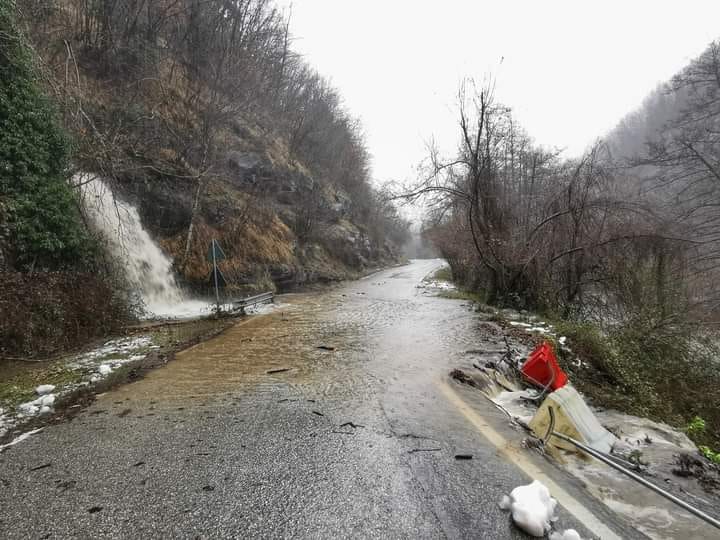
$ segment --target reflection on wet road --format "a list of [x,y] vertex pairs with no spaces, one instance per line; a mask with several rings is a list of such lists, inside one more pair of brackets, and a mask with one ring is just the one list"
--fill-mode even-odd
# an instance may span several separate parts
[[[499,498],[528,477],[483,437],[437,386],[467,349],[477,348],[480,322],[459,302],[436,297],[417,287],[423,277],[441,265],[438,261],[417,261],[326,292],[283,296],[275,313],[245,320],[214,340],[197,345],[142,380],[106,394],[73,422],[52,427],[0,457],[0,535],[4,537],[154,537],[209,538],[221,537],[376,538],[522,538],[497,506]],[[475,403],[492,422],[503,424],[502,415],[481,400]],[[560,523],[583,530],[573,517],[563,510]],[[472,453],[472,461],[454,460],[457,453]],[[623,530],[622,537],[638,537],[635,532]],[[44,462],[51,466],[31,471]]]

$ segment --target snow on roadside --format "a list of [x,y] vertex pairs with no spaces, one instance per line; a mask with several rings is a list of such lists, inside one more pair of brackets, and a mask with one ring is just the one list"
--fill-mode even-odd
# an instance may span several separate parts
[[424,281],[421,284],[417,285],[417,288],[433,289],[442,290],[455,290],[456,286],[450,282],[433,279],[432,280]]
[[[13,430],[22,428],[22,424],[32,418],[52,413],[56,402],[81,387],[93,385],[107,378],[124,365],[143,360],[151,351],[159,348],[150,335],[112,339],[88,352],[66,358],[60,368],[77,373],[76,381],[57,386],[52,384],[41,384],[34,388],[37,398],[13,406],[0,402],[0,437],[4,437]],[[292,309],[292,305],[274,304],[260,305],[248,310],[248,314],[265,314],[281,308]],[[25,439],[20,438],[17,442]]]
[[20,435],[8,443],[0,446],[0,454],[6,449],[15,445],[25,440],[31,436],[42,431],[44,428],[39,428],[24,433]]
[[51,393],[55,390],[56,386],[54,385],[48,384],[44,384],[46,385],[39,385],[39,386],[35,388],[35,392],[40,396]]
[[123,365],[144,359],[150,350],[158,348],[149,336],[133,337],[110,340],[100,347],[71,360],[67,367],[90,375],[86,382],[95,383],[104,379]]
[[[555,511],[558,502],[551,496],[547,486],[535,479],[532,483],[514,488],[509,495],[504,496],[499,504],[501,509],[511,511],[513,520],[517,527],[532,536],[543,537],[552,530],[552,523],[556,520]],[[550,540],[581,540],[579,535],[574,529],[568,529],[562,533],[554,532],[550,535]]]
[[[547,335],[557,337],[556,333],[553,326],[542,321],[533,321],[533,324],[515,320],[510,320],[509,325],[522,329],[529,333],[538,333]],[[562,344],[564,344],[566,337],[559,337],[558,341],[562,340]]]
[[13,418],[4,408],[0,407],[0,437],[4,436],[7,432],[14,424]]
[[[76,372],[79,382],[65,384],[58,386],[51,384],[40,384],[34,390],[38,397],[34,399],[21,403],[12,408],[6,406],[0,407],[0,438],[30,419],[53,413],[56,401],[69,394],[80,386],[86,386],[100,381],[106,378],[121,366],[144,359],[151,350],[158,348],[149,336],[138,336],[111,340],[93,350],[67,359],[63,368]],[[12,443],[1,448],[16,444],[27,438],[22,436],[15,438]],[[38,430],[28,433],[33,434]]]

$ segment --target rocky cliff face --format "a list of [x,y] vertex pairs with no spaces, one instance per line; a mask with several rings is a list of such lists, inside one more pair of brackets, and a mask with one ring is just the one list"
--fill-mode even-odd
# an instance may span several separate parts
[[193,201],[199,187],[196,181],[160,177],[150,174],[126,174],[119,177],[115,185],[119,194],[137,206],[145,225],[159,241],[165,251],[173,258],[177,271],[186,284],[200,291],[209,286],[210,264],[207,259],[208,245],[213,238],[219,241],[227,257],[220,265],[230,287],[245,289],[274,287],[285,288],[310,282],[327,281],[349,278],[368,268],[396,261],[400,256],[400,246],[384,238],[378,243],[364,225],[354,221],[350,196],[342,190],[316,178],[300,164],[277,152],[271,143],[244,130],[245,137],[235,135],[229,139],[222,164],[223,170],[202,184],[189,252],[187,246],[188,227],[192,218]]

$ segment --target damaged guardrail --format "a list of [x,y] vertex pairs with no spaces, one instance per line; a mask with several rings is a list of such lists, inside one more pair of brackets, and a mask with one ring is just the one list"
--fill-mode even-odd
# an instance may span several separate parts
[[555,421],[555,414],[552,407],[548,407],[548,411],[550,416],[550,421],[547,432],[543,440],[543,444],[547,444],[547,442],[552,435],[571,444],[583,452],[595,458],[632,479],[670,501],[716,528],[720,530],[720,521],[680,499],[674,495],[666,491],[619,464],[608,456],[564,434],[554,431]]
[[235,301],[232,304],[234,310],[238,310],[244,315],[246,308],[254,306],[260,304],[270,303],[274,302],[274,293],[270,291],[251,296],[237,301]]
[[257,294],[254,296],[248,296],[247,298],[243,298],[232,303],[233,307],[233,310],[239,310],[244,315],[247,308],[261,304],[272,304],[275,300],[275,295],[271,290],[263,293]]

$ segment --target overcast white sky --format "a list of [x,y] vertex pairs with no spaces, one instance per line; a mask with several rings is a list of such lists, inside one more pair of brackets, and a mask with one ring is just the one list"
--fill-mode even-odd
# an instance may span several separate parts
[[497,80],[496,98],[513,108],[519,121],[539,144],[565,148],[567,155],[575,155],[618,123],[621,117],[635,108],[658,83],[669,78],[713,40],[720,38],[720,1],[580,0],[497,0],[492,2],[467,0],[280,0],[280,6],[292,6],[291,30],[295,37],[294,48],[339,89],[350,112],[362,120],[373,159],[374,176],[379,182],[411,178],[414,166],[425,156],[425,144],[432,136],[449,151],[455,147],[457,136],[455,100],[459,83],[465,77],[481,79],[491,73]]

